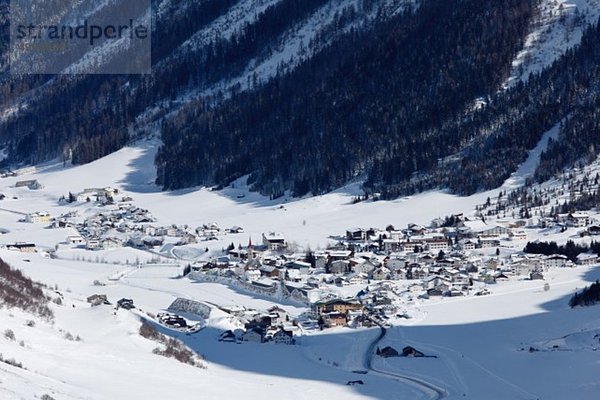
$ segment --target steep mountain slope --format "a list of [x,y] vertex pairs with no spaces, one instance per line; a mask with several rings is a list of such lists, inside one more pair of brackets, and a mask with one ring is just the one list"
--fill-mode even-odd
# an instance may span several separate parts
[[[584,28],[600,16],[599,0],[504,0],[500,1],[442,0],[204,0],[196,2],[153,0],[152,75],[107,76],[103,75],[9,75],[6,54],[8,31],[8,1],[1,0],[3,57],[0,74],[0,141],[4,146],[4,166],[37,163],[58,157],[74,163],[87,163],[118,149],[137,137],[160,134],[164,143],[157,156],[158,182],[165,189],[226,183],[250,173],[253,188],[275,198],[288,189],[295,195],[327,192],[357,178],[366,180],[365,190],[391,197],[442,185],[462,194],[493,186],[505,179],[548,128],[564,118],[547,117],[547,121],[527,125],[527,133],[519,142],[514,162],[495,155],[487,159],[480,150],[490,145],[505,156],[515,151],[515,146],[490,139],[509,129],[503,123],[519,114],[527,91],[535,92],[536,83],[522,87],[532,72],[568,67],[549,67],[558,57],[580,41]],[[457,182],[447,174],[452,160],[459,160],[468,171],[482,157],[490,165],[480,170],[474,166],[472,183]],[[491,105],[476,113],[471,106],[476,98]],[[106,48],[89,57],[111,56]],[[531,106],[543,114],[549,109]],[[512,89],[495,93],[504,86]]]
[[[426,133],[448,119],[456,119],[475,97],[494,91],[508,75],[510,64],[522,45],[533,10],[531,1],[443,1],[421,1],[419,8],[377,23],[367,30],[346,35],[294,70],[251,92],[238,95],[216,107],[205,102],[190,106],[162,127],[164,146],[158,154],[158,182],[169,189],[193,185],[222,183],[256,171],[251,180],[260,191],[277,195],[288,188],[298,195],[328,191],[376,167],[380,161],[402,153],[402,159],[396,161],[394,175],[405,177],[428,166],[458,144],[455,137]],[[179,163],[170,163],[176,154]]]

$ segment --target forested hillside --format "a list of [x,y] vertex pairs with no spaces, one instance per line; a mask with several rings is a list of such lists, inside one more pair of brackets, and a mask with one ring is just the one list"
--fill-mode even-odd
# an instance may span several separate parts
[[[455,0],[449,1],[425,0],[415,12],[410,10],[361,32],[353,31],[302,64],[292,73],[280,76],[254,91],[237,95],[215,108],[207,101],[194,104],[163,125],[162,136],[164,143],[157,158],[158,183],[170,189],[200,184],[223,183],[252,172],[251,182],[257,190],[274,195],[290,188],[295,195],[326,192],[368,171],[381,182],[406,179],[414,172],[430,167],[440,158],[458,148],[461,142],[460,135],[438,134],[436,129],[446,121],[458,119],[475,97],[493,93],[507,76],[511,61],[522,45],[534,7],[533,0]],[[380,166],[391,161],[394,167],[388,172]]]
[[[525,38],[541,30],[540,21],[562,21],[562,29],[547,28],[546,32],[568,32],[586,22],[585,10],[566,11],[545,0],[206,0],[197,1],[153,0],[152,73],[147,75],[10,75],[7,60],[9,17],[8,0],[0,0],[0,141],[8,157],[1,162],[5,169],[59,158],[77,164],[90,162],[146,135],[160,135],[163,142],[156,159],[158,185],[166,189],[225,184],[247,174],[254,189],[276,198],[287,190],[296,195],[324,193],[357,178],[364,181],[365,192],[377,192],[388,198],[442,186],[462,195],[498,186],[514,171],[549,128],[562,121],[560,136],[543,154],[535,178],[541,181],[578,162],[588,162],[598,154],[599,27],[588,28],[580,44],[541,72],[515,81],[515,59],[522,63]],[[551,64],[545,59],[533,61],[536,66]],[[543,34],[535,44],[544,50]],[[585,0],[589,12],[594,0]],[[510,76],[510,89],[503,89]]]

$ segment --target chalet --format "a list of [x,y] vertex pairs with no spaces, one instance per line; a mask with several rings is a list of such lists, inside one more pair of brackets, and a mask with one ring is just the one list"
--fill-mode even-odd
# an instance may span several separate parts
[[592,225],[587,228],[587,232],[588,234],[593,236],[600,235],[600,225]]
[[135,307],[134,303],[132,299],[123,298],[117,301],[117,306],[120,308],[127,309],[125,310],[135,309]]
[[389,253],[402,252],[414,249],[415,244],[410,242],[404,241],[397,239],[384,239],[383,241],[384,251],[389,254]]
[[107,238],[102,240],[101,245],[102,249],[105,249],[103,250],[118,248],[122,247],[122,242],[119,240],[115,238]]
[[333,312],[329,313],[323,314],[321,316],[323,320],[324,325],[329,328],[334,327],[341,326],[345,326],[347,323],[347,315],[339,312]]
[[355,300],[350,300],[335,299],[331,300],[325,301],[320,301],[313,304],[313,310],[319,315],[326,313],[336,312],[344,314],[350,311],[359,311],[363,309],[363,306],[359,302]]
[[536,270],[531,266],[521,262],[517,262],[510,265],[510,270],[513,274],[518,275],[528,275],[532,272]]
[[178,328],[185,328],[189,325],[187,325],[187,321],[182,317],[181,316],[172,314],[165,313],[163,314],[159,314],[159,320],[164,324],[171,327]]
[[547,268],[562,268],[566,267],[568,259],[566,256],[558,254],[554,254],[547,257],[545,261],[545,264]]
[[36,180],[23,180],[25,181],[20,181],[16,182],[15,187],[18,188],[22,187],[26,187],[31,190],[39,190],[43,188],[43,186]]
[[279,279],[280,277],[281,271],[277,268],[273,266],[266,265],[262,265],[259,269],[261,276],[274,279]]
[[411,222],[408,226],[407,233],[412,236],[417,235],[421,235],[426,234],[427,230],[424,226],[412,223]]
[[14,250],[19,251],[25,253],[32,253],[36,251],[36,245],[32,243],[14,243],[16,244],[9,245],[6,247],[10,250]]
[[158,237],[153,237],[147,236],[141,239],[143,246],[150,248],[155,247],[162,246],[164,241],[162,238]]
[[525,240],[527,239],[527,235],[525,231],[521,229],[514,229],[509,232],[509,237],[514,241],[521,240]]
[[98,239],[89,239],[86,241],[85,248],[88,250],[96,250],[100,249],[101,245],[100,240]]
[[497,225],[495,226],[490,228],[490,227],[485,228],[478,231],[477,233],[480,238],[485,237],[495,237],[503,235],[508,235],[510,231],[510,229]]
[[378,347],[377,351],[377,355],[384,358],[398,357],[399,355],[398,351],[392,347],[391,346],[387,346],[380,350]]
[[367,231],[363,229],[359,228],[353,228],[346,231],[346,238],[347,240],[356,241],[362,241],[367,239]]
[[425,241],[427,249],[430,251],[434,252],[443,251],[447,251],[450,247],[447,239],[426,239]]
[[543,274],[541,272],[537,271],[534,271],[529,274],[529,279],[532,280],[543,280],[544,278]]
[[571,226],[580,228],[585,227],[590,224],[591,220],[590,216],[588,214],[575,212],[568,215],[567,219],[567,223]]
[[269,316],[271,319],[271,324],[274,325],[280,325],[287,321],[289,318],[287,311],[277,306],[273,306],[267,310],[269,312]]
[[287,246],[284,236],[280,233],[272,232],[262,233],[263,244],[270,250],[275,251],[284,250]]
[[331,262],[341,260],[347,260],[351,259],[352,251],[348,250],[331,250],[327,252],[328,256],[328,257]]
[[407,346],[403,348],[402,355],[404,357],[423,357],[425,356],[423,352],[420,351],[415,349],[416,348],[409,346]]
[[73,235],[67,237],[67,243],[73,245],[77,245],[85,243],[85,240],[79,235]]
[[472,240],[465,240],[461,242],[460,243],[460,247],[465,251],[473,251],[477,245],[477,243]]
[[49,223],[51,218],[49,213],[45,212],[37,212],[33,213],[27,214],[25,220],[30,223]]
[[272,337],[274,343],[281,344],[291,345],[295,344],[295,340],[293,337],[293,333],[290,331],[281,328],[274,333]]
[[381,267],[374,270],[372,276],[374,280],[386,280],[390,278],[391,271],[387,268],[385,267]]
[[244,232],[244,229],[238,226],[234,226],[230,228],[229,229],[229,233],[235,234],[239,234]]
[[366,283],[367,281],[367,275],[363,273],[352,273],[344,277],[344,279],[347,283],[349,285],[361,285]]
[[496,238],[492,237],[483,237],[479,238],[479,247],[483,249],[490,248],[499,247],[500,245],[500,240]]
[[576,264],[581,265],[594,265],[598,263],[598,255],[593,253],[582,253],[577,256]]
[[329,273],[338,274],[345,273],[349,271],[350,269],[350,262],[347,260],[335,260],[330,263],[327,268]]
[[392,271],[395,271],[404,268],[406,265],[406,261],[404,258],[398,257],[391,257],[386,260],[385,265],[386,267]]
[[263,329],[257,328],[252,328],[243,333],[242,338],[243,341],[259,343],[263,343],[265,340],[265,332]]
[[87,298],[87,302],[91,304],[92,306],[96,306],[104,304],[110,304],[108,301],[107,296],[103,294],[96,294],[92,295]]
[[237,338],[233,331],[229,330],[227,330],[220,335],[218,340],[221,342],[237,342]]
[[261,276],[261,274],[260,270],[254,269],[252,270],[247,270],[245,273],[245,278],[249,281],[256,281],[260,280]]

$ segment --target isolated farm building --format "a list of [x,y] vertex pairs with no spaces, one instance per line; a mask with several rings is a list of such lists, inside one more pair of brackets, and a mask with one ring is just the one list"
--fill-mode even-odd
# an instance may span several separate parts
[[135,309],[135,307],[134,303],[132,299],[123,298],[117,301],[117,306],[120,308],[127,309],[125,310]]
[[229,229],[229,233],[236,234],[243,233],[244,231],[245,230],[241,227],[237,226],[234,226]]
[[407,346],[403,348],[402,355],[404,357],[425,357],[424,353],[418,350],[411,346]]
[[400,356],[397,350],[390,346],[387,346],[380,350],[378,347],[377,351],[377,355],[384,358],[396,357]]
[[32,243],[16,243],[11,245],[10,246],[9,244],[8,249],[13,250],[15,250],[26,253],[32,253],[36,251],[36,245]]
[[18,181],[15,185],[16,188],[25,187],[29,188],[31,190],[38,190],[43,188],[43,186],[36,180],[25,180],[23,181]]
[[96,294],[92,295],[87,298],[87,302],[91,304],[92,306],[96,306],[104,304],[110,304],[108,301],[107,296],[103,294]]

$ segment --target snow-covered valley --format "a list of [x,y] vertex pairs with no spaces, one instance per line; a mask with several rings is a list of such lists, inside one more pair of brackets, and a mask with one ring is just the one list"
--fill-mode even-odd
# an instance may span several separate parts
[[[404,306],[411,319],[392,319],[379,346],[415,346],[431,358],[374,358],[373,369],[395,375],[371,371],[364,375],[370,346],[380,333],[380,328],[336,328],[299,332],[295,346],[243,342],[239,344],[217,341],[224,330],[240,328],[238,320],[223,310],[238,307],[263,311],[277,304],[294,319],[307,311],[306,305],[290,300],[280,300],[219,283],[204,283],[181,277],[184,261],[128,247],[91,251],[67,245],[64,238],[77,233],[71,228],[46,229],[46,224],[19,222],[25,214],[44,210],[55,216],[75,211],[84,214],[103,210],[94,202],[58,203],[59,197],[89,187],[113,187],[156,217],[156,224],[187,224],[192,227],[211,221],[223,226],[242,225],[246,231],[199,244],[210,249],[204,258],[220,252],[230,243],[246,245],[249,238],[257,242],[264,231],[281,231],[299,252],[309,246],[315,250],[336,242],[329,237],[352,226],[404,226],[411,222],[426,224],[434,218],[462,212],[468,215],[493,192],[462,198],[436,191],[390,202],[372,201],[351,204],[359,184],[324,196],[272,201],[248,190],[239,182],[218,192],[204,188],[163,194],[154,186],[151,162],[156,142],[145,141],[85,166],[46,165],[25,176],[2,178],[1,226],[8,232],[1,236],[2,244],[35,242],[36,253],[25,253],[5,248],[0,250],[0,258],[62,295],[62,305],[51,304],[56,317],[52,323],[12,308],[0,311],[2,331],[11,330],[15,338],[0,337],[0,352],[5,360],[16,360],[24,369],[0,362],[0,392],[3,398],[41,398],[45,394],[57,399],[179,398],[219,398],[277,396],[302,399],[329,397],[390,399],[395,398],[454,398],[593,399],[598,391],[598,367],[593,346],[571,344],[562,351],[548,351],[558,338],[600,328],[596,307],[570,309],[568,297],[600,276],[595,265],[549,270],[544,281],[514,279],[489,286],[491,295],[416,299]],[[204,368],[193,367],[152,353],[157,344],[139,336],[140,318],[163,313],[177,297],[214,305],[204,329],[188,335],[156,324],[161,332],[176,337],[203,357]],[[133,311],[105,306],[91,307],[85,299],[96,293],[104,293],[111,302],[132,297],[138,310]],[[17,180],[38,180],[43,189],[14,188]],[[440,393],[409,380],[406,376],[440,388]],[[342,293],[356,293],[361,286],[340,288]],[[555,232],[556,240],[574,235]],[[517,245],[502,251],[518,252],[522,246]],[[594,337],[575,341],[593,343]],[[363,384],[346,385],[359,379]]]

